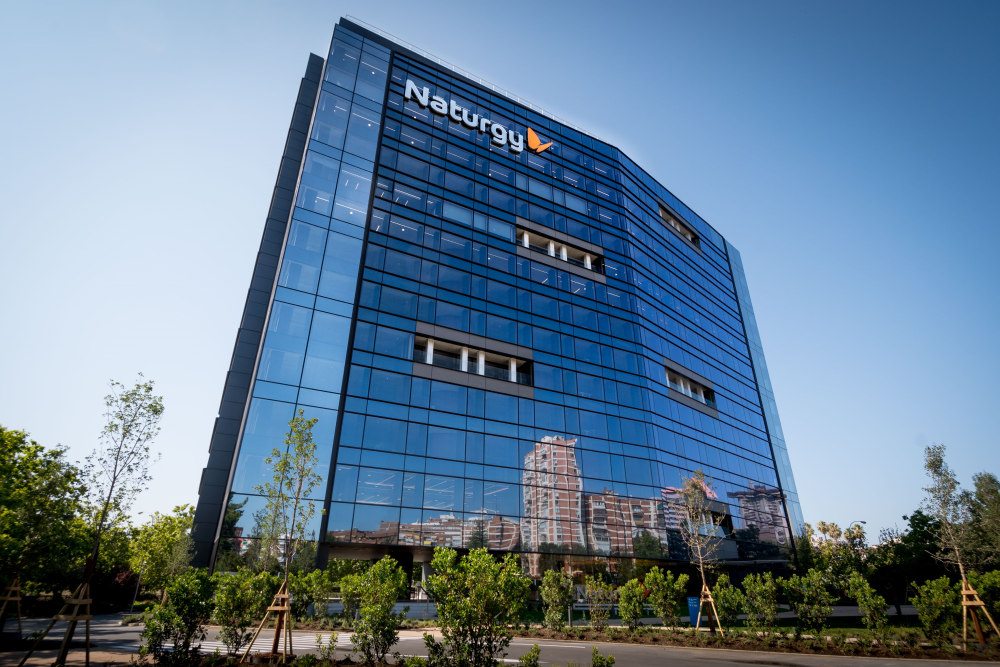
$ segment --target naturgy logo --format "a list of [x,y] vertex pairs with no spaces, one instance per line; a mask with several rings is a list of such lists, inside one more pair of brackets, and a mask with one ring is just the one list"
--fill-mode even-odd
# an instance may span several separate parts
[[[413,81],[408,79],[406,82],[404,98],[409,101],[415,101],[423,108],[429,108],[436,114],[448,117],[471,129],[476,129],[481,133],[490,133],[492,143],[501,146],[507,146],[512,153],[521,153],[524,149],[524,137],[514,130],[509,130],[502,125],[493,123],[488,119],[477,114],[470,114],[469,110],[459,106],[454,100],[449,103],[440,96],[430,96],[429,87],[419,88]],[[552,146],[552,142],[542,144],[536,133],[531,128],[527,129],[528,148],[534,152],[540,153]]]

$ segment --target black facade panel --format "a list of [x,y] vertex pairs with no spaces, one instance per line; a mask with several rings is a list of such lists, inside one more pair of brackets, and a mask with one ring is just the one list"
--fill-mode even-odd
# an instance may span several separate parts
[[240,341],[237,345],[234,356],[234,358],[238,358],[242,360],[249,360],[251,367],[251,371],[256,359],[256,353],[258,348],[257,344],[247,341]]
[[[260,332],[246,329],[240,329],[238,336],[238,341],[241,343],[247,343],[256,346],[259,344],[261,337]],[[253,356],[256,360],[256,349],[253,354]]]
[[205,469],[202,480],[202,487],[220,487],[224,490],[228,482],[228,476],[229,472],[228,467],[222,468],[216,468],[210,467]]
[[232,371],[252,374],[255,361],[252,357],[240,356],[238,354],[234,356],[231,366]]
[[231,452],[235,450],[236,440],[237,439],[235,435],[220,433],[216,432],[213,436],[211,447],[212,451],[218,450]]
[[242,387],[250,387],[250,375],[245,373],[240,373],[231,371],[228,376],[227,382],[227,386]]
[[227,402],[223,401],[220,408],[219,417],[221,419],[228,419],[241,420],[244,407],[242,404],[231,402]]
[[239,419],[225,419],[221,418],[218,420],[218,424],[216,428],[216,433],[221,434],[234,435],[238,435],[242,416],[241,414]]
[[242,326],[247,328],[251,328],[257,330],[262,330],[264,323],[264,318],[260,317],[247,315],[244,319]]
[[305,134],[296,131],[291,133],[286,144],[285,152],[285,156],[294,159],[304,151],[307,139]]
[[223,401],[235,401],[244,402],[248,394],[248,388],[244,387],[236,387],[226,386],[223,396]]

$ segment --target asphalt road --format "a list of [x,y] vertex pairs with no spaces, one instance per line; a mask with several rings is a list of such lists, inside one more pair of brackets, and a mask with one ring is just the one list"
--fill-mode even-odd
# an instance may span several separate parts
[[[616,667],[648,667],[652,665],[669,665],[673,667],[744,667],[748,665],[771,665],[779,667],[861,667],[866,664],[904,663],[908,665],[940,663],[934,660],[895,660],[880,658],[804,655],[702,648],[689,648],[565,641],[514,639],[505,662],[514,663],[537,642],[541,650],[541,663],[548,665],[565,665],[573,661],[582,667],[590,667],[592,647],[596,645],[602,655],[613,654],[616,660]],[[92,642],[103,647],[134,651],[138,650],[141,626],[119,627],[120,615],[97,616],[91,624]],[[402,631],[396,649],[405,655],[426,656],[421,631]],[[316,632],[293,632],[293,650],[297,654],[315,651]],[[338,657],[345,657],[351,649],[350,633],[338,633]],[[212,652],[217,648],[224,652],[226,648],[217,641],[216,631],[211,630],[202,650]],[[24,631],[28,633],[46,627],[49,621],[44,619],[33,619],[24,621]],[[61,637],[66,623],[56,623],[50,637]],[[263,650],[269,650],[271,631],[265,636]],[[12,631],[17,627],[8,623],[5,630]],[[330,632],[323,632],[324,642],[329,640]],[[76,638],[83,638],[82,626]]]

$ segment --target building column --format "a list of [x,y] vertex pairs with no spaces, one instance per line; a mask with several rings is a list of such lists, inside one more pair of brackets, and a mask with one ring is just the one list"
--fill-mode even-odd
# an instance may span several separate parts
[[479,351],[477,355],[477,374],[481,376],[485,374],[485,352]]
[[522,232],[522,239],[521,239],[523,247],[528,248],[529,246],[529,235],[527,231]]
[[556,254],[555,245],[553,241],[550,240],[548,243],[548,255],[555,258]]
[[517,363],[515,359],[511,358],[509,362],[510,381],[517,383],[517,378],[516,374],[517,372]]
[[567,250],[565,246],[561,246],[559,255],[560,257],[563,261],[567,261],[568,257]]
[[425,362],[430,365],[434,364],[433,363],[433,358],[434,342],[432,339],[428,339],[427,344],[426,353],[426,357]]
[[461,350],[461,357],[460,368],[462,372],[468,372],[469,351],[467,347],[463,347]]
[[593,270],[591,257],[589,254],[585,254],[584,259],[584,264],[585,268]]

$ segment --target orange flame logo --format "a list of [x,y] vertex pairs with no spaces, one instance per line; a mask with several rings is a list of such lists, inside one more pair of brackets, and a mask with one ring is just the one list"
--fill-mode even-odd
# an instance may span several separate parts
[[527,139],[529,148],[536,153],[541,153],[554,144],[552,142],[541,144],[540,140],[536,133],[531,128],[527,128]]

